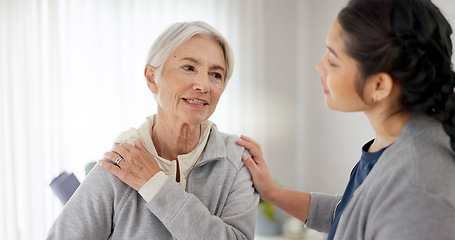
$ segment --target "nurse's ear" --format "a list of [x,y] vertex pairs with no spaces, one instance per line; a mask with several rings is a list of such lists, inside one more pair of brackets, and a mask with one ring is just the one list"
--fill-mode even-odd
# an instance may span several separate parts
[[391,100],[391,98],[396,98],[397,96],[396,92],[397,88],[393,79],[388,73],[381,72],[370,76],[367,80],[367,90],[368,97],[373,103],[377,103],[381,102],[385,100]]
[[156,94],[158,93],[157,78],[157,68],[149,64],[147,64],[144,71],[144,75],[146,79],[148,88],[152,91],[152,93]]

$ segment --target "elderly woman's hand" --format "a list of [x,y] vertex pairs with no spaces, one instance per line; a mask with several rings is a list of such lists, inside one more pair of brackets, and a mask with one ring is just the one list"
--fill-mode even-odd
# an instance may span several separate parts
[[113,150],[104,154],[105,158],[111,161],[111,162],[104,160],[100,160],[100,165],[105,169],[110,172],[131,187],[137,191],[141,189],[143,185],[149,181],[153,176],[161,170],[157,162],[152,155],[150,155],[143,145],[141,141],[137,140],[134,146],[127,143],[123,143],[115,146]]

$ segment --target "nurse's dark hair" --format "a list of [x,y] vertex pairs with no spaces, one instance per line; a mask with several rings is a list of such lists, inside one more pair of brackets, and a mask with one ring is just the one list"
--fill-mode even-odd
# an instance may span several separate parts
[[452,42],[450,36],[452,32],[452,28],[440,11],[430,0],[351,0],[341,11],[337,17],[342,29],[341,37],[345,45],[347,53],[356,60],[359,71],[357,86],[357,91],[361,94],[364,82],[367,77],[380,72],[388,73],[401,90],[401,99],[403,109],[413,114],[426,114],[442,122],[446,133],[450,136],[451,147],[455,150],[455,96],[454,92],[455,78],[451,63],[452,49]]

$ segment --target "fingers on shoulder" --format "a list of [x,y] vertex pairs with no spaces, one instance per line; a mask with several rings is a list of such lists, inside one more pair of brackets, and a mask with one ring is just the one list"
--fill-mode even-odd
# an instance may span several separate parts
[[256,141],[250,137],[243,135],[241,135],[240,138],[245,141],[250,143],[260,148],[260,144]]
[[246,148],[250,150],[250,151],[252,150],[259,149],[257,150],[261,151],[261,147],[259,143],[258,143],[252,139],[248,137],[242,135],[240,140],[237,141],[237,144]]
[[256,172],[260,170],[258,166],[254,159],[249,156],[245,154],[243,156],[242,154],[242,159],[245,165],[250,171],[251,172]]

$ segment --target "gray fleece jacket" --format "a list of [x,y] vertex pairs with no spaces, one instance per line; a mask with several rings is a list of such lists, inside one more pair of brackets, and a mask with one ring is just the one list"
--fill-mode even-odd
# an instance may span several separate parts
[[248,170],[241,160],[241,155],[247,151],[236,144],[237,137],[219,132],[213,125],[211,132],[201,160],[189,174],[185,191],[173,180],[169,178],[152,200],[148,203],[133,189],[101,167],[96,165],[74,194],[54,223],[48,234],[47,239],[82,239],[86,240],[95,239],[206,239],[253,239],[255,230],[255,214],[259,198],[253,187],[251,176]]
[[[424,116],[419,116],[413,118],[407,123],[396,141],[386,149],[362,184],[355,192],[342,214],[334,239],[355,240],[360,239],[390,240],[396,239],[403,240],[424,240],[433,239],[444,240],[455,239],[455,158],[449,144],[449,139],[439,122]],[[337,205],[341,199],[339,195],[329,195],[312,192],[309,215],[306,226],[324,232],[329,231]]]

